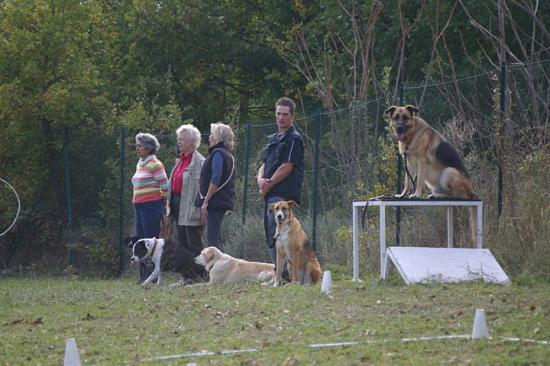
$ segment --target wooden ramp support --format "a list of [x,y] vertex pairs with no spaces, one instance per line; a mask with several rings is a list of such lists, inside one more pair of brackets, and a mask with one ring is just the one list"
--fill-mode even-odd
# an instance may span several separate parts
[[388,247],[386,261],[384,265],[384,278],[387,278],[390,260],[407,284],[434,282],[455,282],[480,280],[504,285],[510,283],[509,278],[488,249],[450,248],[404,247]]
[[71,339],[67,339],[65,349],[64,361],[63,365],[66,366],[81,366],[80,358],[78,349],[74,338],[69,338]]

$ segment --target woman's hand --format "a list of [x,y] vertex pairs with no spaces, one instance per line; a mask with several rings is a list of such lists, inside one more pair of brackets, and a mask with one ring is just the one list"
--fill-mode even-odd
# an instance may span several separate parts
[[200,221],[202,226],[203,225],[205,224],[208,213],[207,209],[208,205],[208,201],[207,203],[206,199],[201,207],[201,216]]

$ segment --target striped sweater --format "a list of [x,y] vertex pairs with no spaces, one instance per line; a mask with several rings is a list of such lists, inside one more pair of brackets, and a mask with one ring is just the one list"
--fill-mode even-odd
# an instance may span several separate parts
[[137,164],[135,173],[132,178],[133,190],[133,204],[154,201],[167,198],[168,194],[169,183],[164,166],[160,160],[159,161],[154,154],[144,159],[140,159]]

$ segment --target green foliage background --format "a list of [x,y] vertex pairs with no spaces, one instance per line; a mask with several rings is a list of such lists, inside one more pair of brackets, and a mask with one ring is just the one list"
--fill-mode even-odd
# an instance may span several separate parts
[[[514,273],[539,270],[548,257],[547,207],[544,191],[538,188],[547,186],[549,105],[547,100],[548,78],[550,3],[545,1],[532,10],[522,1],[504,1],[505,57],[511,66],[507,92],[509,103],[505,112],[499,112],[499,41],[479,30],[484,29],[499,35],[497,2],[462,1],[316,1],[296,0],[286,3],[270,0],[239,1],[105,0],[92,1],[42,0],[26,1],[2,0],[0,6],[0,175],[13,184],[22,198],[23,209],[15,229],[0,239],[0,268],[38,265],[48,272],[68,266],[68,244],[78,246],[76,262],[80,269],[109,274],[118,272],[118,228],[119,184],[127,189],[124,196],[124,232],[130,231],[132,212],[129,203],[129,180],[135,165],[132,148],[133,133],[146,130],[159,136],[163,145],[160,156],[170,170],[175,155],[174,132],[181,123],[193,123],[206,134],[210,123],[222,120],[231,124],[238,133],[237,148],[240,163],[244,161],[245,123],[257,123],[252,136],[254,146],[249,174],[252,179],[264,136],[272,131],[272,107],[276,98],[287,94],[299,103],[299,126],[308,140],[308,174],[312,174],[314,118],[322,116],[320,205],[327,228],[319,247],[327,262],[345,262],[349,235],[348,201],[394,191],[397,183],[394,148],[385,134],[382,112],[387,105],[399,102],[399,82],[405,82],[404,102],[420,105],[424,117],[458,145],[488,207],[487,240]],[[242,174],[239,187],[250,190],[248,226],[242,228],[235,217],[235,231],[227,233],[228,238],[240,238],[239,232],[249,233],[250,240],[233,244],[242,255],[262,256],[251,249],[263,245],[261,237],[256,238],[259,206],[252,184],[245,188]],[[15,208],[12,195],[4,186],[0,192],[0,229],[10,224]],[[505,210],[501,216],[495,212],[498,169],[503,173]],[[306,186],[302,215],[307,223],[312,189]],[[72,213],[68,220],[67,183],[71,183]],[[120,148],[125,148],[124,176],[120,177]],[[121,127],[127,135],[120,140]],[[345,202],[333,211],[336,202]]]

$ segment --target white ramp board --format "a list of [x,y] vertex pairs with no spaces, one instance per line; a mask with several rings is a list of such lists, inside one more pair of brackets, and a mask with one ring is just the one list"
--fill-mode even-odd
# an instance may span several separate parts
[[390,259],[407,284],[431,282],[456,282],[478,280],[500,284],[509,284],[510,280],[488,249],[448,248],[406,247],[388,247],[385,266],[387,272]]

